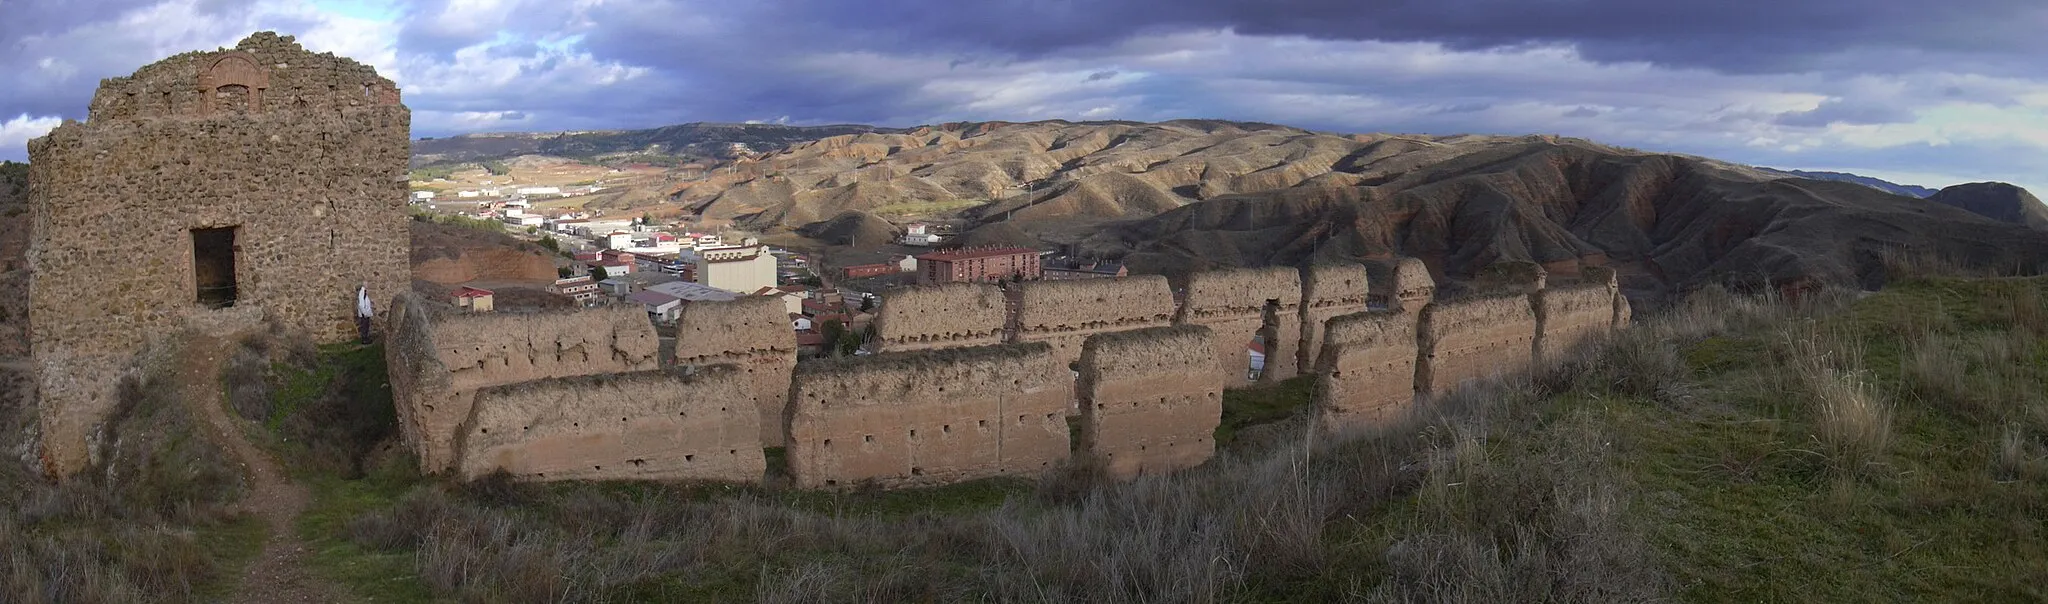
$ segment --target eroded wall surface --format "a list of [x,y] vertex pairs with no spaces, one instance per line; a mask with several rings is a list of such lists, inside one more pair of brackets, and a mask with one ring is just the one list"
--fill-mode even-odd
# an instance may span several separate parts
[[1217,371],[1231,387],[1250,384],[1248,344],[1270,326],[1272,333],[1265,343],[1265,366],[1261,379],[1283,379],[1297,375],[1296,353],[1290,348],[1299,344],[1301,327],[1299,319],[1302,290],[1301,277],[1296,269],[1279,267],[1194,273],[1188,276],[1178,324],[1207,326],[1213,330]]
[[1175,311],[1174,300],[1166,278],[1162,276],[1134,276],[1122,278],[1027,282],[1017,286],[1017,342],[1045,342],[1051,346],[1062,367],[1078,362],[1084,341],[1089,335],[1171,325]]
[[1214,433],[1221,420],[1223,377],[1213,371],[1213,331],[1203,326],[1174,326],[1096,335],[1087,338],[1080,362],[1081,435],[1083,448],[1103,461],[1110,475],[1120,478],[1163,473],[1201,465],[1214,455]]
[[1300,308],[1300,336],[1296,361],[1303,374],[1318,366],[1326,323],[1335,317],[1366,311],[1369,297],[1368,273],[1364,265],[1354,264],[1337,265],[1312,265],[1302,272],[1302,302]]
[[1388,260],[1367,262],[1366,266],[1371,276],[1370,303],[1376,306],[1391,308],[1398,307],[1410,313],[1418,313],[1434,299],[1436,284],[1425,263],[1415,258],[1397,258]]
[[868,480],[885,487],[942,484],[1000,475],[1031,475],[1046,471],[1068,457],[1071,445],[1065,417],[1072,394],[1071,373],[1047,343],[1035,343],[890,353],[833,359],[799,365],[793,380],[787,459],[794,482],[805,488],[850,487]]
[[555,378],[657,370],[658,338],[646,315],[636,307],[619,307],[526,314],[482,314],[442,312],[407,292],[396,299],[387,336],[386,354],[402,440],[418,455],[423,472],[436,472],[456,467],[456,434],[472,413],[478,389]]
[[478,390],[471,415],[460,428],[456,457],[460,475],[471,480],[502,469],[517,478],[533,480],[697,480],[757,483],[765,473],[765,457],[758,442],[759,420],[753,405],[753,382],[737,365],[710,365],[686,372],[676,369],[538,380]]
[[1426,383],[1430,394],[1443,394],[1465,381],[1525,369],[1531,361],[1537,327],[1529,296],[1517,293],[1444,302],[1435,302],[1424,308],[1420,324],[1424,335],[1421,341],[1424,348]]
[[1007,303],[1001,290],[994,285],[975,283],[950,283],[932,286],[917,286],[892,289],[883,293],[875,322],[877,352],[889,352],[1002,344],[1007,316]]
[[[392,82],[355,60],[305,51],[291,39],[266,32],[242,40],[234,49],[180,54],[141,68],[130,76],[103,79],[84,122],[68,121],[30,143],[29,324],[40,393],[40,418],[46,466],[53,474],[66,475],[87,466],[85,440],[112,408],[115,378],[147,341],[227,310],[258,308],[270,319],[324,343],[352,338],[355,289],[365,283],[378,301],[409,288],[406,172],[409,159],[409,113]],[[234,227],[235,309],[212,310],[197,299],[198,271],[213,264],[195,263],[192,229]]]
[[761,296],[746,296],[735,300],[719,302],[690,302],[683,305],[678,318],[675,361],[680,366],[731,364],[741,367],[750,393],[751,407],[757,411],[759,432],[757,446],[782,446],[784,441],[783,426],[792,372],[796,364],[797,344],[781,299]]
[[1584,342],[1604,334],[1613,329],[1615,293],[1603,285],[1551,286],[1536,296],[1539,335],[1536,353],[1539,360],[1561,359],[1563,354]]
[[1315,401],[1323,427],[1339,429],[1385,421],[1405,412],[1415,399],[1418,373],[1423,369],[1418,365],[1417,314],[1395,309],[1342,315],[1327,322],[1324,347],[1318,367],[1318,386]]

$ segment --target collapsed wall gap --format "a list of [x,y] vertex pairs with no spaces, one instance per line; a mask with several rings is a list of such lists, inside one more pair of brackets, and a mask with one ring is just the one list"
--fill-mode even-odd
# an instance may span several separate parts
[[238,290],[236,277],[237,233],[239,227],[199,228],[191,230],[193,245],[195,301],[210,308],[224,308],[233,306],[237,298]]

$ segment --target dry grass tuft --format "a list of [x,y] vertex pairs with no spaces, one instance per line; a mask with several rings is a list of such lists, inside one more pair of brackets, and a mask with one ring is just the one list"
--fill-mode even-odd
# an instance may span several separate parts
[[1861,369],[1863,354],[1857,342],[1841,335],[1808,328],[1785,335],[1785,368],[1813,405],[1814,437],[1833,470],[1852,475],[1862,471],[1877,461],[1891,441],[1892,407],[1876,394]]

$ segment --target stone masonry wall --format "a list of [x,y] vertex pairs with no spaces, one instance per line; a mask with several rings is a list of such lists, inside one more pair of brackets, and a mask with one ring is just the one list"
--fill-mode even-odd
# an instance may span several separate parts
[[1224,377],[1212,371],[1213,330],[1199,326],[1175,326],[1093,335],[1086,340],[1080,364],[1081,431],[1082,447],[1103,461],[1111,475],[1120,478],[1170,472],[1199,465],[1213,456],[1215,450],[1214,433],[1220,422]]
[[1318,369],[1318,385],[1315,402],[1323,427],[1338,429],[1384,421],[1406,410],[1415,398],[1418,373],[1425,373],[1417,344],[1417,315],[1397,309],[1357,313],[1334,318],[1327,322],[1325,343]]
[[941,285],[894,288],[883,293],[875,324],[878,352],[990,345],[1003,343],[1007,309],[1003,292],[994,285],[974,283],[950,283]]
[[1301,273],[1303,293],[1300,314],[1300,336],[1296,361],[1302,373],[1310,373],[1318,364],[1326,323],[1335,317],[1366,311],[1369,296],[1368,273],[1363,265],[1353,264],[1329,265],[1311,265]]
[[1426,357],[1421,374],[1426,374],[1428,379],[1418,379],[1418,383],[1427,387],[1430,394],[1443,394],[1464,381],[1524,368],[1531,362],[1537,326],[1528,295],[1518,293],[1434,303],[1423,309],[1420,322],[1422,355]]
[[1172,325],[1175,306],[1167,279],[1162,276],[1135,276],[1123,278],[1025,282],[1017,287],[1017,342],[1046,342],[1053,347],[1055,356],[1063,367],[1079,361],[1084,339],[1094,334]]
[[867,480],[885,486],[942,484],[1000,475],[1032,475],[1049,470],[1068,457],[1071,445],[1065,418],[1072,394],[1070,373],[1046,342],[954,349],[886,353],[800,364],[793,379],[787,458],[794,483],[805,488],[850,487]]
[[1184,298],[1176,323],[1207,326],[1215,331],[1216,365],[1227,386],[1248,385],[1249,352],[1246,346],[1271,324],[1272,337],[1265,342],[1266,358],[1262,379],[1283,379],[1296,375],[1295,354],[1289,347],[1297,346],[1301,338],[1299,318],[1302,288],[1300,273],[1293,268],[1275,267],[1194,273],[1187,277]]
[[324,342],[352,337],[355,289],[365,283],[379,301],[409,288],[406,169],[409,159],[409,110],[398,102],[397,88],[370,68],[348,59],[305,51],[290,39],[260,32],[229,50],[180,54],[101,84],[85,123],[69,121],[29,144],[31,240],[29,252],[31,347],[42,395],[40,412],[46,464],[54,474],[69,474],[86,466],[84,440],[111,408],[114,378],[146,341],[218,312],[197,303],[193,229],[235,227],[236,307],[261,309],[272,320]]
[[471,415],[478,389],[556,378],[653,370],[657,368],[658,338],[645,314],[632,306],[526,314],[473,314],[430,310],[429,305],[408,292],[393,303],[395,315],[387,334],[386,355],[402,438],[419,457],[423,472],[436,472],[456,467],[458,451],[455,435]]
[[766,471],[751,380],[738,365],[714,365],[697,369],[687,376],[677,369],[539,380],[479,389],[471,417],[459,428],[458,469],[463,477],[471,480],[501,469],[519,478],[537,480],[700,480],[758,483]]
[[782,302],[777,298],[749,296],[726,302],[692,302],[684,304],[677,321],[676,364],[688,366],[730,363],[739,366],[749,383],[750,405],[759,415],[759,433],[757,446],[782,446],[784,421],[792,372],[796,364],[797,345]]

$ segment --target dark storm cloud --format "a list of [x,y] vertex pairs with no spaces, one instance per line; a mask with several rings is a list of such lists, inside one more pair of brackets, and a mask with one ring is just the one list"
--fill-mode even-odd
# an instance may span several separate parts
[[998,0],[983,2],[793,0],[772,3],[744,3],[737,16],[757,23],[787,25],[799,32],[827,23],[837,38],[897,48],[983,49],[1032,56],[1112,42],[1140,33],[1198,28],[1230,28],[1249,35],[1297,35],[1323,39],[1439,42],[1456,49],[1501,48],[1532,44],[1569,44],[1598,61],[1640,61],[1742,72],[1796,71],[1819,68],[1883,69],[1901,67],[1895,61],[1864,63],[1837,55],[1888,48],[1931,60],[1973,61],[2026,69],[2041,26],[2048,25],[2048,7],[2037,0],[1796,0],[1388,0],[1366,3],[1350,0]]

